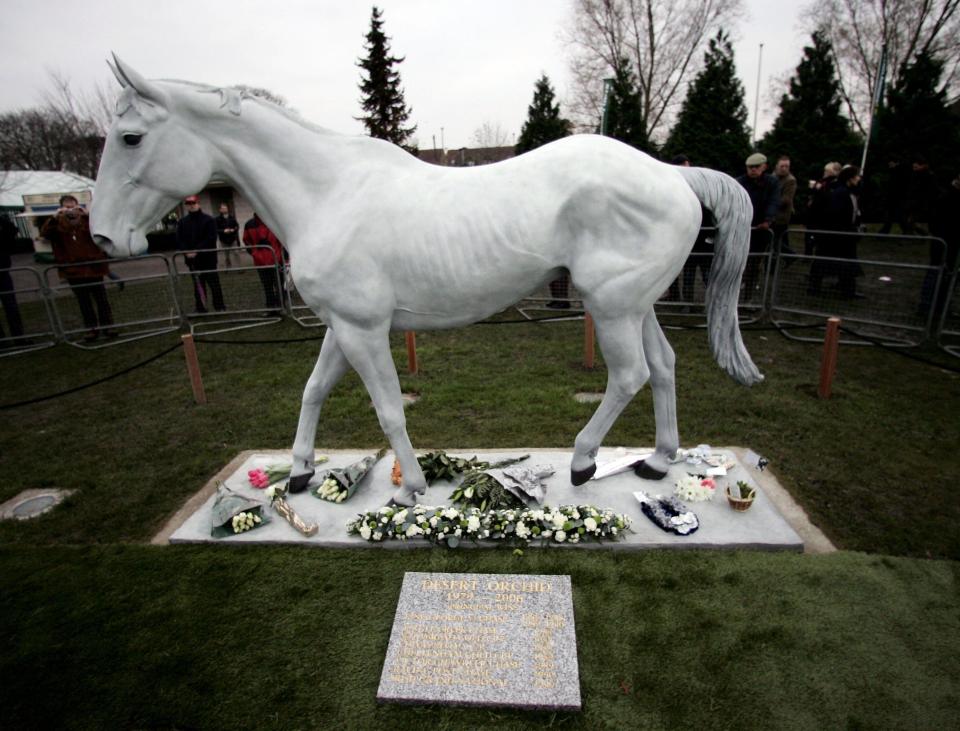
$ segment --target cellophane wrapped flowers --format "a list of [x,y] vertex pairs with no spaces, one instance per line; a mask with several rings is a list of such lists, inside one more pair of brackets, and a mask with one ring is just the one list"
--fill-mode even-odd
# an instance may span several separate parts
[[354,494],[364,479],[387,450],[383,448],[374,455],[362,459],[344,468],[328,470],[321,474],[322,482],[310,492],[316,497],[327,501],[340,503],[348,499]]
[[538,539],[543,543],[572,544],[622,539],[630,528],[631,520],[628,516],[590,506],[565,505],[558,508],[483,510],[476,507],[465,508],[418,505],[412,507],[388,506],[361,514],[347,524],[347,532],[372,542],[418,538],[437,544],[456,548],[463,540],[480,541],[496,541],[525,544]]
[[220,483],[217,487],[217,494],[211,509],[211,536],[218,538],[232,536],[258,528],[271,521],[269,517],[263,511],[264,504],[260,501],[251,499],[234,491]]
[[687,474],[680,477],[676,483],[674,493],[679,499],[689,502],[699,502],[708,501],[712,499],[716,491],[716,483],[713,478],[700,475],[693,475]]

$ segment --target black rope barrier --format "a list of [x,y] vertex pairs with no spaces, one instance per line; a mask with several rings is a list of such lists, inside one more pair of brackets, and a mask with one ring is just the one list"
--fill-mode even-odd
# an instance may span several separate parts
[[88,383],[60,392],[41,397],[13,403],[0,405],[0,411],[38,403],[68,395],[103,383],[124,375],[153,362],[182,346],[182,342],[178,342],[165,350],[122,370]]
[[893,347],[881,340],[872,337],[851,329],[841,324],[839,328],[841,332],[854,336],[875,345],[884,350],[927,365],[955,373],[960,373],[960,368],[945,364],[940,363],[899,348]]
[[279,339],[247,340],[228,340],[200,337],[195,336],[193,340],[197,343],[208,344],[243,345],[278,344],[304,342],[308,342],[322,340],[324,335],[299,338]]
[[475,325],[490,325],[513,324],[522,324],[546,322],[573,322],[584,319],[582,314],[568,314],[566,315],[558,315],[535,318],[524,318],[512,320],[495,320],[497,321],[486,320],[473,323]]

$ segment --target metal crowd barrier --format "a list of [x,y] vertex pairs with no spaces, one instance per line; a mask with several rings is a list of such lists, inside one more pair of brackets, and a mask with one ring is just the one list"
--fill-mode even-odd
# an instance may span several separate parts
[[70,280],[61,275],[61,271],[68,272],[73,265],[55,265],[45,268],[43,278],[46,286],[45,297],[50,306],[58,337],[71,345],[86,349],[95,349],[178,330],[181,324],[181,313],[174,296],[169,264],[165,257],[158,255],[146,255],[134,258],[102,260],[90,263],[108,265],[110,276]]
[[291,318],[301,326],[305,328],[321,327],[326,325],[304,302],[302,298],[299,294],[291,277],[286,276],[286,298],[287,310]]
[[960,269],[956,269],[956,262],[954,271],[944,291],[945,297],[940,301],[942,309],[939,320],[938,329],[938,343],[941,348],[952,355],[960,358]]
[[[821,324],[827,317],[836,316],[856,325],[861,332],[892,345],[915,347],[930,338],[935,328],[933,303],[937,301],[943,282],[943,266],[929,264],[945,251],[943,239],[921,236],[898,236],[813,230],[792,230],[791,244],[799,250],[801,244],[814,254],[780,253],[776,264],[770,303],[770,319],[777,326]],[[838,247],[847,254],[852,248],[857,258],[826,257],[825,246]],[[804,336],[783,332],[795,340],[818,341],[823,339],[814,335]],[[842,341],[852,344],[864,342],[855,338]]]
[[[171,261],[177,302],[191,331],[209,335],[277,323],[283,316],[285,297],[283,282],[273,249],[268,245],[241,248],[245,255],[237,258],[240,263],[234,266],[203,269],[198,268],[192,260],[197,255],[210,257],[212,252],[222,256],[223,249],[181,251],[174,254]],[[273,264],[257,266],[248,255],[252,248],[268,254]],[[219,263],[219,259],[213,258],[214,264]]]
[[43,280],[37,270],[27,267],[18,267],[0,271],[0,303],[3,311],[2,328],[0,335],[0,357],[32,351],[53,346],[57,341],[57,334],[48,301],[44,294]]

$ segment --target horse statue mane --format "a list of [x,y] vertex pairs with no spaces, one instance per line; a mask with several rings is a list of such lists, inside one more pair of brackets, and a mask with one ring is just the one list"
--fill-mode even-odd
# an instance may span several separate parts
[[661,479],[678,447],[673,355],[652,305],[681,271],[701,225],[701,204],[712,211],[718,227],[706,303],[710,347],[720,367],[745,385],[763,380],[741,341],[737,313],[739,287],[748,252],[751,211],[749,196],[734,179],[713,170],[668,166],[618,141],[594,135],[575,135],[500,163],[472,168],[448,168],[427,164],[386,141],[337,134],[311,124],[290,111],[237,89],[174,81],[149,81],[115,56],[111,67],[123,89],[104,149],[91,212],[91,229],[96,241],[112,256],[136,255],[146,250],[145,230],[185,196],[202,189],[213,175],[239,188],[289,251],[292,278],[303,300],[328,325],[318,360],[305,388],[293,450],[292,491],[304,490],[313,476],[316,429],[325,398],[347,370],[353,367],[363,380],[405,477],[393,500],[410,506],[426,485],[406,430],[399,383],[390,352],[389,331],[461,327],[501,311],[552,279],[568,273],[593,319],[608,371],[608,388],[595,414],[577,436],[570,465],[571,483],[580,485],[592,476],[600,443],[623,409],[648,380],[652,386],[656,424],[656,451],[636,468],[642,476]]

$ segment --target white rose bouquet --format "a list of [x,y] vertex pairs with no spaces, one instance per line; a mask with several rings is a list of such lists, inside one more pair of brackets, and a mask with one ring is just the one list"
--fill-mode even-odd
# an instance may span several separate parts
[[232,490],[221,483],[217,484],[217,494],[211,509],[211,536],[218,538],[232,536],[258,528],[270,522],[270,518],[263,512],[264,503],[248,498]]
[[567,543],[596,542],[622,539],[630,528],[631,520],[628,516],[590,506],[562,506],[558,508],[483,510],[472,506],[460,509],[455,507],[417,505],[412,508],[389,506],[361,514],[347,524],[348,534],[358,535],[365,540],[376,542],[394,539],[405,540],[417,537],[433,543],[454,548],[463,540],[480,541],[495,541],[525,545],[533,539],[546,543]]
[[319,475],[321,482],[311,493],[317,498],[333,502],[340,503],[350,498],[357,490],[362,482],[387,450],[385,448],[378,451],[375,455],[367,457],[344,468],[327,470]]

